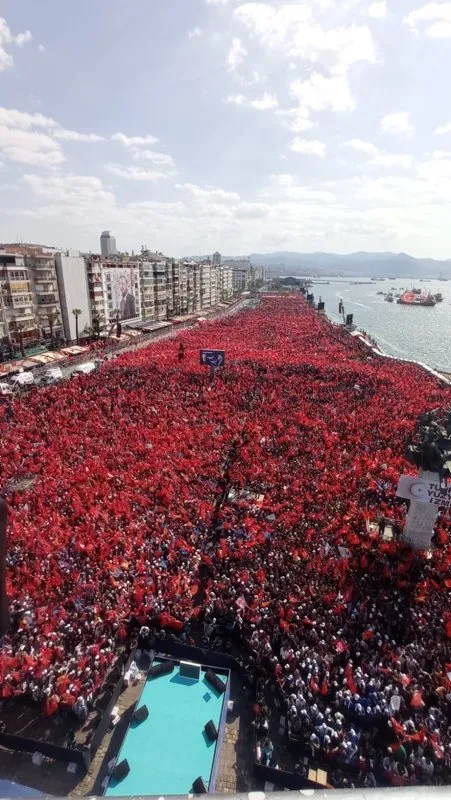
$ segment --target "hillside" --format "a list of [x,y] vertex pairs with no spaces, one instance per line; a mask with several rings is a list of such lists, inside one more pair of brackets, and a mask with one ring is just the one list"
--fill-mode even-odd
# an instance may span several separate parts
[[269,253],[253,253],[249,256],[253,264],[260,265],[279,274],[301,274],[366,276],[383,277],[387,276],[400,277],[434,278],[440,276],[451,279],[451,259],[443,260],[436,260],[428,258],[415,258],[405,253],[396,253],[384,252],[378,253],[360,252],[343,255],[321,252],[311,253],[283,252]]

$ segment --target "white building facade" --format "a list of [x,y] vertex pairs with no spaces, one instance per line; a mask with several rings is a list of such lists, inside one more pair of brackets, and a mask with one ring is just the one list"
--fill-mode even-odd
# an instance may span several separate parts
[[76,337],[76,328],[75,315],[71,312],[75,309],[82,311],[78,318],[78,329],[80,334],[91,326],[91,308],[85,259],[75,250],[68,250],[57,254],[55,258],[62,322],[64,338],[69,341],[74,341]]

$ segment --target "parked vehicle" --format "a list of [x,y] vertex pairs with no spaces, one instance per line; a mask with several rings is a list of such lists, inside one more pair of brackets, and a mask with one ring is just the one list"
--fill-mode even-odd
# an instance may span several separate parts
[[10,381],[12,388],[20,388],[29,387],[35,384],[34,376],[32,372],[21,372],[11,377]]
[[0,382],[0,396],[10,396],[13,394],[13,390],[11,386],[8,383],[4,382]]
[[77,365],[73,370],[72,375],[89,374],[97,369],[96,363],[92,362],[85,362],[87,363]]
[[63,373],[59,366],[52,366],[47,369],[44,374],[44,377],[48,378],[55,382],[65,379]]

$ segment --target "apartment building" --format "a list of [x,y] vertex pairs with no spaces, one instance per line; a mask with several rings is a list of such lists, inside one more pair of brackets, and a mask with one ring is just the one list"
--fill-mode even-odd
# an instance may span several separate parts
[[32,286],[29,271],[23,255],[0,251],[0,277],[2,301],[2,330],[13,347],[20,348],[21,344],[25,346],[35,344],[41,338],[34,309]]
[[56,256],[55,252],[29,248],[25,258],[25,264],[28,269],[31,287],[34,313],[37,325],[44,339],[60,339],[63,333],[62,317],[57,278],[56,265]]
[[249,259],[231,259],[224,262],[224,265],[230,268],[232,272],[232,287],[234,293],[249,290],[251,283],[251,265]]
[[188,309],[188,313],[196,313],[201,310],[202,306],[201,299],[201,271],[200,264],[194,261],[192,262],[185,262],[185,265],[187,273],[187,289]]
[[[153,261],[154,287],[154,317],[157,322],[166,320],[168,317],[168,291],[172,291],[172,279],[168,282],[167,275],[167,271],[166,260],[160,256],[160,261]],[[172,297],[171,299],[171,309],[173,308]]]
[[229,266],[220,264],[218,267],[217,279],[218,283],[218,301],[230,300],[233,295],[233,291],[232,270]]
[[154,274],[153,262],[147,259],[136,262],[137,264],[140,278],[141,288],[141,299],[142,321],[147,322],[154,321],[155,317],[155,297]]
[[174,262],[177,264],[179,277],[178,282],[180,299],[179,301],[180,309],[179,314],[183,315],[188,313],[188,272],[187,265],[182,262]]
[[88,288],[91,310],[91,318],[95,317],[100,318],[102,326],[108,328],[115,324],[117,317],[123,322],[130,322],[142,319],[141,293],[142,281],[137,262],[133,260],[106,259],[97,255],[86,258],[86,264]]

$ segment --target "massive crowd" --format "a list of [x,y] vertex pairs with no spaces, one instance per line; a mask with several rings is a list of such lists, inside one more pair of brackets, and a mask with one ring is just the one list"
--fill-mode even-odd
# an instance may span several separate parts
[[[12,625],[0,655],[2,698],[25,696],[41,704],[48,715],[72,708],[82,719],[100,690],[121,644],[143,625],[161,626],[188,640],[201,630],[211,644],[219,637],[240,651],[248,670],[283,703],[292,742],[335,773],[337,784],[443,782],[449,774],[451,755],[451,609],[451,555],[449,522],[440,516],[432,554],[414,553],[397,538],[407,509],[394,495],[399,474],[409,468],[402,453],[420,412],[450,404],[450,392],[417,367],[381,359],[309,308],[301,298],[265,298],[256,309],[184,333],[180,340],[162,342],[103,366],[100,372],[14,400],[13,413],[2,417],[1,484],[32,475],[31,488],[10,493],[8,580]],[[213,381],[199,362],[199,348],[207,346],[226,350],[226,366]],[[387,541],[382,518],[393,523],[395,537]],[[269,762],[277,756],[265,738],[264,757]]]

